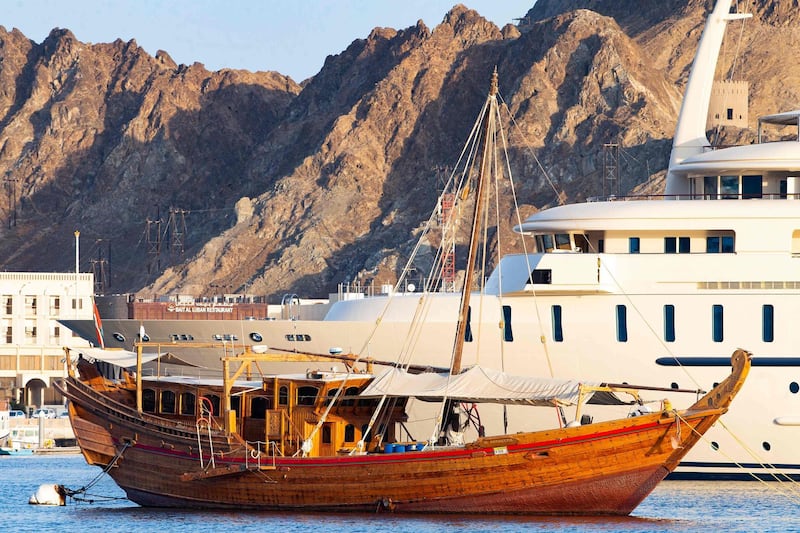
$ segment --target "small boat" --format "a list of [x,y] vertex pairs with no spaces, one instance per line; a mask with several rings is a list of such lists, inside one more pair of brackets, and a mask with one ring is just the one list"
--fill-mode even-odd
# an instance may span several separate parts
[[[312,370],[299,374],[262,374],[275,355],[260,349],[222,357],[221,379],[158,376],[142,377],[142,343],[137,344],[136,369],[115,380],[102,375],[99,359],[68,354],[69,374],[60,390],[69,400],[69,413],[76,439],[88,463],[102,467],[134,502],[144,506],[302,511],[333,511],[433,513],[588,514],[624,515],[631,513],[729,407],[750,369],[750,354],[740,349],[732,354],[732,373],[703,395],[685,410],[677,410],[666,400],[645,404],[644,387],[517,376],[476,365],[465,368],[462,359],[470,297],[489,186],[484,182],[493,167],[491,141],[497,138],[497,72],[474,132],[481,143],[470,144],[481,161],[467,167],[476,170],[475,183],[462,187],[461,199],[474,193],[468,260],[450,365],[446,370],[414,367],[406,362],[387,362],[386,371],[376,372],[376,362],[354,359],[342,370]],[[477,410],[487,404],[499,405],[503,410],[488,410],[503,417],[522,409],[548,409],[555,413],[551,427],[487,435]],[[414,402],[438,402],[428,438],[415,439],[409,429]],[[594,411],[623,408],[626,414],[594,422]],[[469,412],[475,436],[466,439],[461,410]]]

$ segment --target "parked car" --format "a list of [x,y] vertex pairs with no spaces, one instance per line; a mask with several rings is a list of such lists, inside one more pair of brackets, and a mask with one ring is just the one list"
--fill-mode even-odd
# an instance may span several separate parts
[[21,410],[12,410],[10,411],[9,412],[9,417],[12,418],[27,418],[25,412]]
[[31,418],[56,418],[56,414],[54,409],[50,408],[41,408],[34,411]]

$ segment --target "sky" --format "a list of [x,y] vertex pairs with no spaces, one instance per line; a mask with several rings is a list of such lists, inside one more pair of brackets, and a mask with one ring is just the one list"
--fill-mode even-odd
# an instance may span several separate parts
[[422,19],[431,30],[441,22],[447,12],[459,2],[473,9],[500,27],[524,16],[536,0],[398,0],[0,0],[0,23],[7,31],[17,27],[28,39],[40,44],[54,27],[70,29],[79,41],[90,43],[108,43],[120,38],[124,41],[134,39],[150,56],[163,49],[179,64],[203,63],[208,70],[228,68],[256,71],[274,70],[288,75],[298,82],[318,73],[328,55],[340,54],[354,39],[366,38],[374,27],[407,28]]

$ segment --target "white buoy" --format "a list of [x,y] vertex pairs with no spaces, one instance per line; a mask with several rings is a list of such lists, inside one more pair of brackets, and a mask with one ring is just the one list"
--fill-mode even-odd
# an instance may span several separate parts
[[66,506],[66,492],[63,485],[51,484],[42,484],[37,490],[29,499],[29,504],[36,505],[41,505]]

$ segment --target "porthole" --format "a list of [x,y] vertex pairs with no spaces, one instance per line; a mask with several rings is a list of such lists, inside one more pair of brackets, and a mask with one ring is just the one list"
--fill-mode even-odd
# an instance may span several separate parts
[[719,450],[719,445],[716,441],[712,441],[711,444],[712,451],[713,450]]
[[766,451],[770,451],[771,447],[770,443],[766,441],[765,440],[762,444],[763,449]]
[[256,332],[253,332],[249,334],[250,339],[254,342],[262,342],[263,338],[262,335]]
[[789,386],[789,389],[791,393],[796,394],[800,391],[800,384],[799,386],[797,382],[791,382]]
[[150,337],[146,334],[143,334],[141,338],[142,342],[148,342],[150,341]]
[[679,387],[677,383],[676,382],[672,382],[670,386],[673,389],[679,389]]
[[112,335],[114,339],[120,342],[124,343],[126,339],[125,338],[122,334],[118,332],[114,332]]

